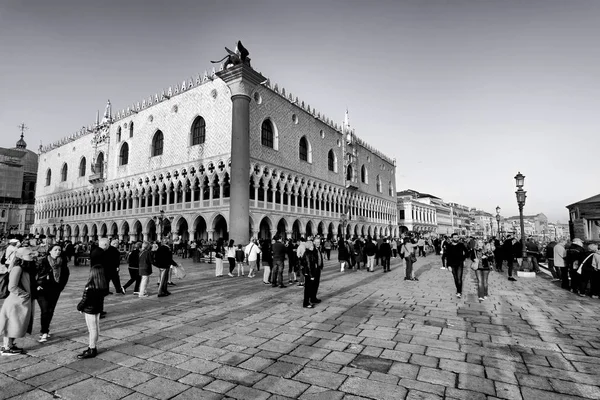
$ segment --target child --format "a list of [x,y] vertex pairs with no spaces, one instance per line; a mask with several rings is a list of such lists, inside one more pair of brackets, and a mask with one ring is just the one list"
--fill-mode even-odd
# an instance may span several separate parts
[[241,276],[244,276],[244,268],[245,254],[241,244],[239,244],[236,251],[235,252],[235,256],[237,267],[237,275],[239,278],[240,274],[240,270],[241,272]]
[[100,313],[103,311],[104,299],[108,292],[108,286],[103,267],[100,263],[91,267],[89,278],[84,290],[82,299],[77,306],[78,311],[85,314],[85,318],[89,333],[89,347],[82,353],[76,356],[81,359],[94,358],[97,354],[97,350],[96,346],[99,334],[99,325]]

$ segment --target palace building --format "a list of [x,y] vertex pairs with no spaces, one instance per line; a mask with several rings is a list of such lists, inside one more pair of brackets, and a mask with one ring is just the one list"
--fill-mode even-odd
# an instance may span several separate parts
[[97,114],[96,123],[51,145],[40,148],[34,224],[30,231],[82,242],[101,237],[115,237],[124,241],[153,240],[164,235],[178,235],[185,239],[232,238],[238,243],[247,243],[250,237],[266,238],[278,233],[285,237],[320,234],[336,238],[345,231],[347,235],[397,235],[395,176],[395,161],[361,140],[350,127],[347,116],[342,124],[337,124],[306,103],[264,77],[250,66],[250,59],[242,55],[214,70],[186,80],[115,113],[108,102],[102,121]]

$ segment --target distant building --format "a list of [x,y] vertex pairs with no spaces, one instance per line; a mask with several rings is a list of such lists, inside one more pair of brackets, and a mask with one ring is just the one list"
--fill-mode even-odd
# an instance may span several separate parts
[[497,232],[495,217],[491,214],[482,210],[471,209],[469,214],[472,219],[473,223],[473,230],[472,234],[476,236],[482,237],[486,237],[493,236]]
[[436,206],[431,203],[430,199],[438,197],[426,194],[422,194],[416,191],[410,189],[395,193],[397,197],[398,217],[398,222],[401,233],[411,231],[422,233],[437,233],[437,213]]
[[29,229],[34,221],[35,188],[37,179],[38,155],[28,149],[22,133],[21,137],[14,148],[0,148],[0,236],[5,236],[9,234],[22,234],[29,233]]
[[[549,235],[550,231],[548,227],[548,219],[542,212],[534,215],[523,215],[525,234],[527,236],[532,236],[539,240],[543,240],[545,235]],[[511,216],[505,220],[510,227],[507,231],[521,236],[520,221],[520,216]]]
[[600,194],[580,201],[567,206],[570,215],[569,226],[570,239],[577,238],[589,241],[600,241]]

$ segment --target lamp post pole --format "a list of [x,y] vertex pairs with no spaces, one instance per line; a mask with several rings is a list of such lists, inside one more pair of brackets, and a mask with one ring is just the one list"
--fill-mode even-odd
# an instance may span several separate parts
[[496,219],[498,227],[498,239],[501,240],[500,222],[501,216],[500,218],[500,213],[501,209],[498,205],[496,208]]
[[64,220],[62,219],[60,219],[60,225],[59,241],[62,241],[63,239],[64,222]]
[[524,270],[529,271],[529,263],[527,257],[527,253],[525,240],[524,219],[523,210],[526,200],[526,191],[523,190],[525,176],[519,172],[515,177],[517,191],[515,192],[519,209],[520,224],[521,234],[522,258],[522,263],[521,268]]

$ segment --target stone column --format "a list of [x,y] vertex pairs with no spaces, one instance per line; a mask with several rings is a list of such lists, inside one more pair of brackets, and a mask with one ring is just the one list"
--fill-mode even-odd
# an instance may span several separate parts
[[241,243],[247,243],[249,239],[249,191],[248,178],[250,174],[250,106],[251,96],[256,85],[266,80],[263,76],[245,64],[238,64],[217,73],[217,76],[227,84],[231,92],[232,108],[231,164],[230,214],[229,218],[230,224],[230,237]]
[[134,233],[130,233],[129,236],[129,242],[133,244],[134,243],[137,241],[136,234]]

